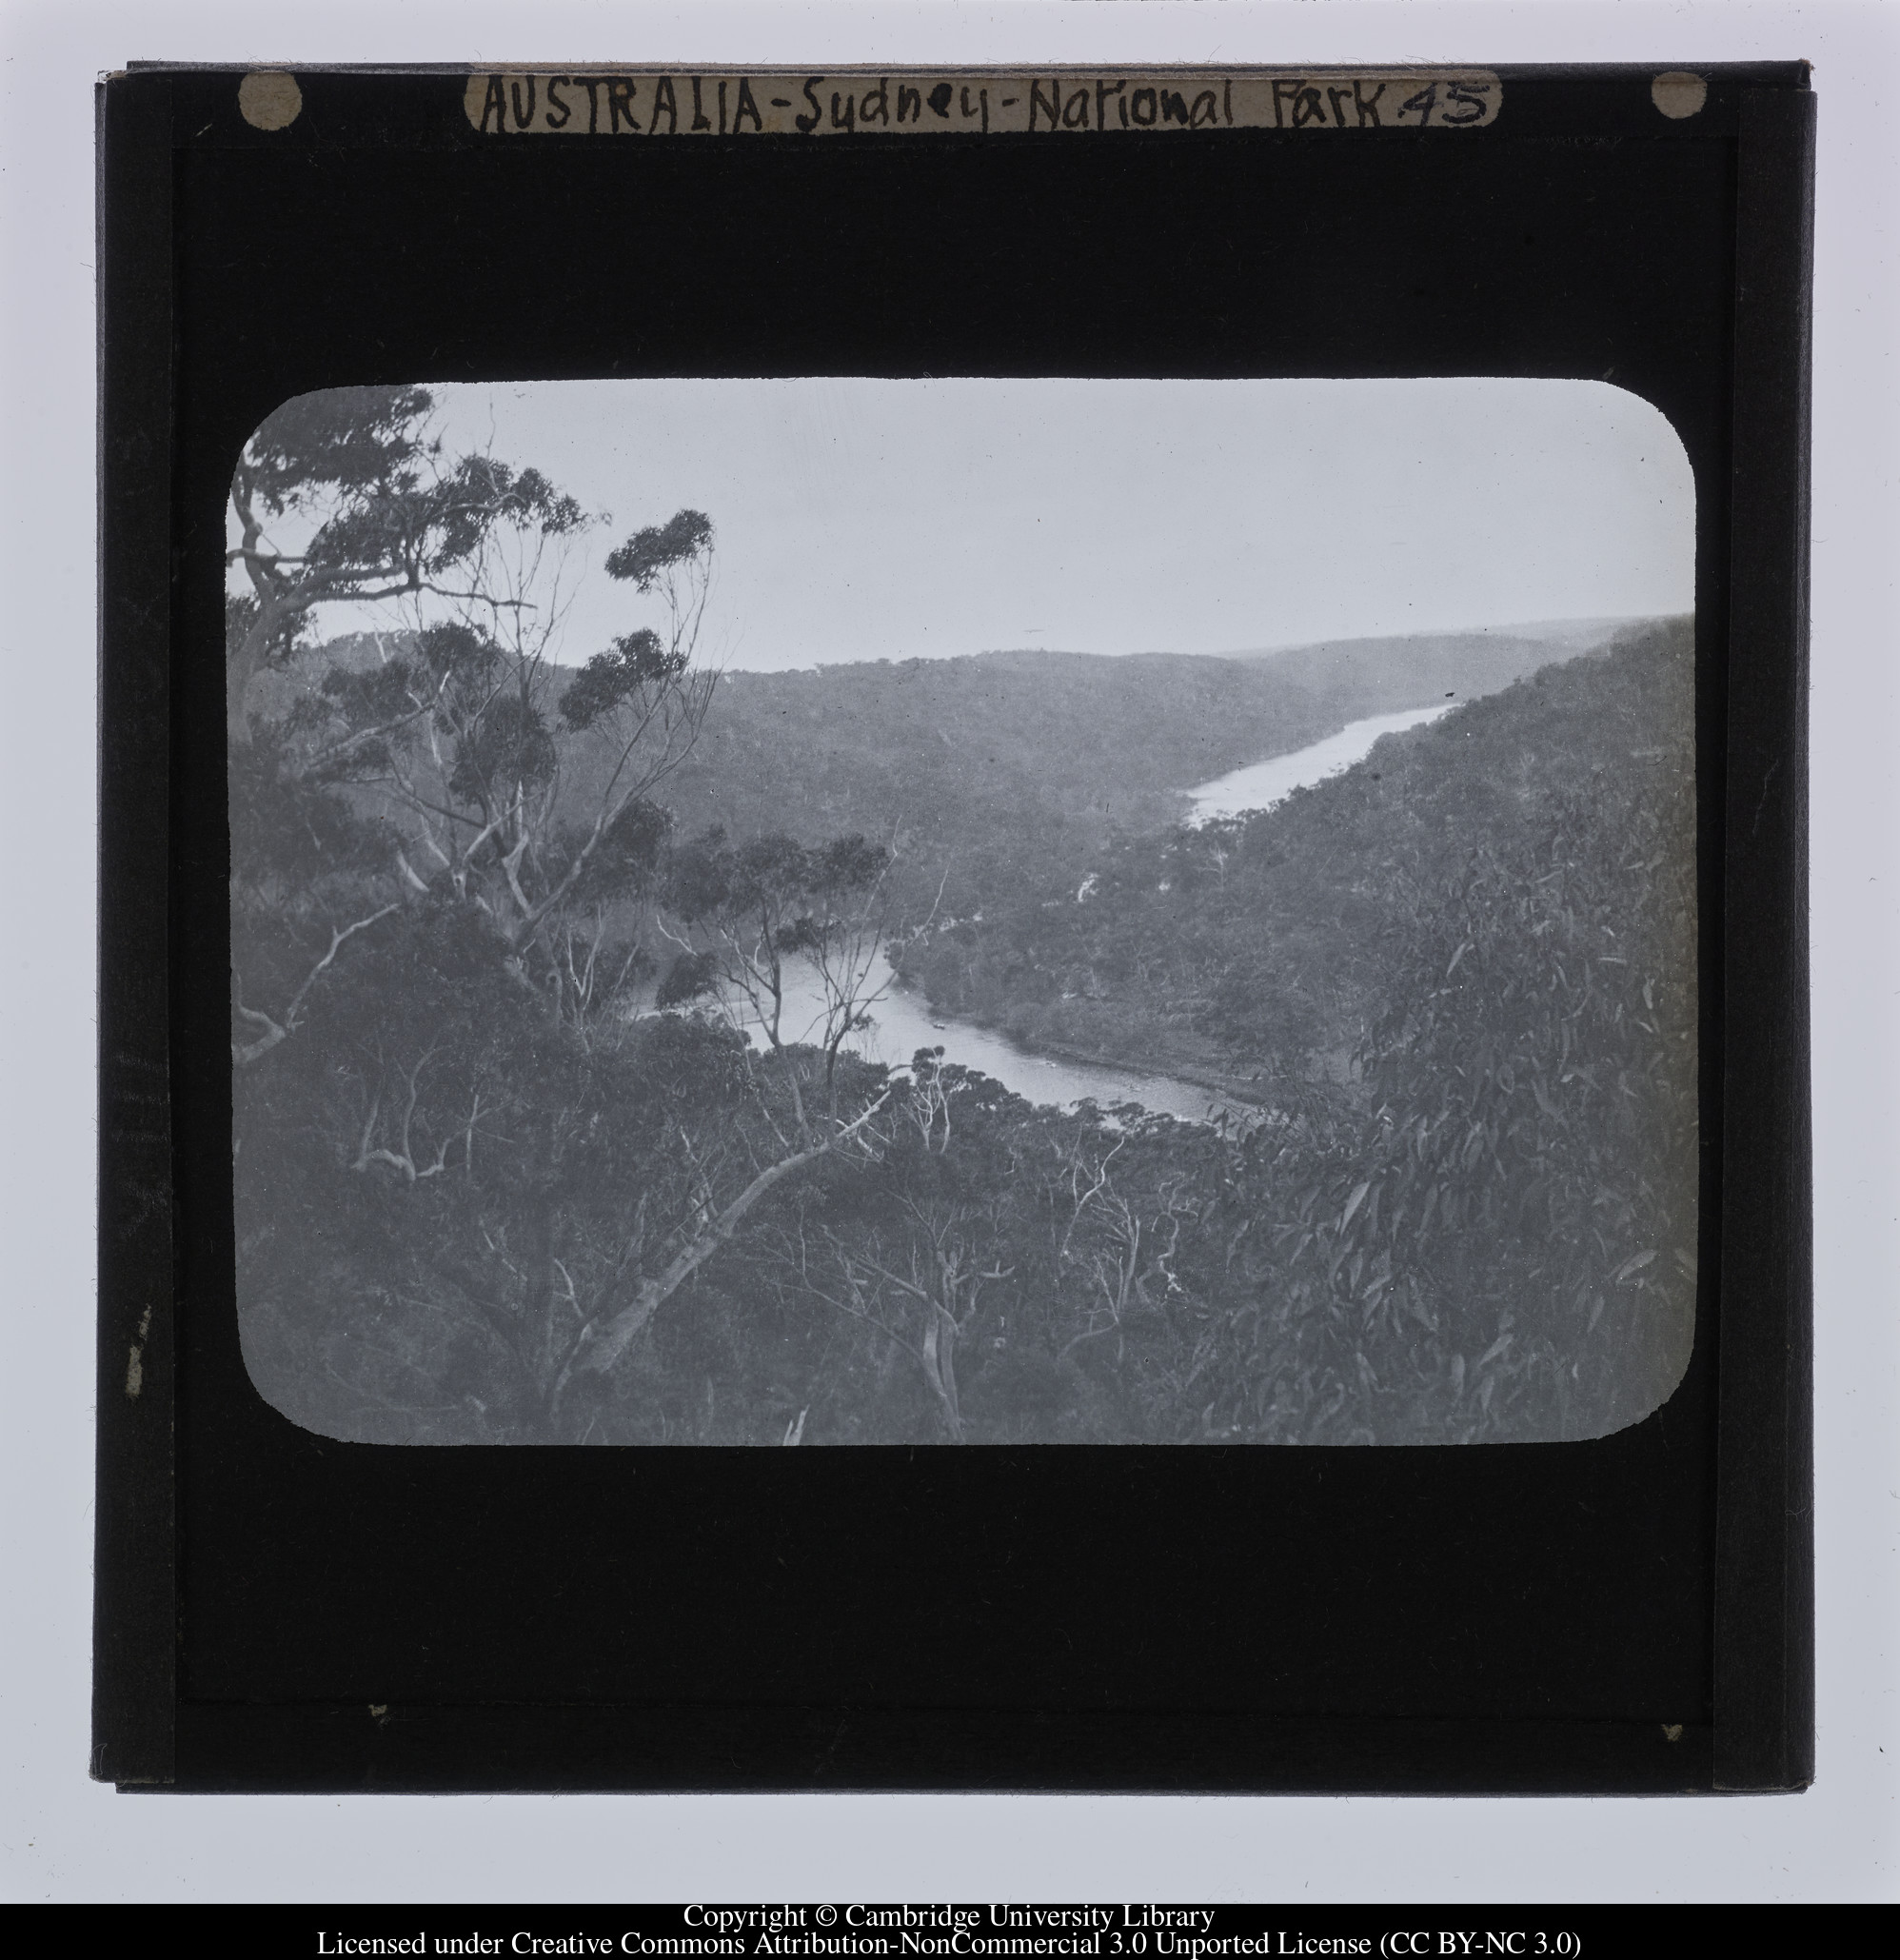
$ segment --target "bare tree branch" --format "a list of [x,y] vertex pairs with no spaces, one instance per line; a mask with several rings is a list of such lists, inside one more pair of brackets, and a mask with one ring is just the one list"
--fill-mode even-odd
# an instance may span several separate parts
[[313,984],[331,964],[345,941],[399,909],[394,902],[343,929],[333,929],[330,947],[309,971],[289,1002],[280,1022],[259,1012],[240,1005],[236,1011],[265,1025],[267,1032],[257,1040],[246,1045],[232,1044],[232,1059],[235,1066],[247,1066],[268,1053],[294,1032],[302,1007]]
[[657,1275],[643,1284],[632,1302],[602,1326],[597,1321],[583,1328],[548,1396],[551,1420],[558,1417],[560,1402],[573,1376],[579,1373],[604,1373],[611,1369],[658,1310],[695,1271],[733,1237],[742,1222],[773,1187],[797,1171],[840,1149],[862,1131],[890,1099],[896,1084],[890,1084],[855,1120],[828,1138],[776,1161],[758,1173],[740,1194]]

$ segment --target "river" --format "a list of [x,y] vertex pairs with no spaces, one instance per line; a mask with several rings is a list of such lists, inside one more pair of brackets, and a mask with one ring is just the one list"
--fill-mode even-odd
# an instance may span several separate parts
[[1448,702],[1432,706],[1402,710],[1362,719],[1305,748],[1242,767],[1188,791],[1196,804],[1196,822],[1272,807],[1296,790],[1338,773],[1365,757],[1380,737],[1422,724],[1440,716],[1455,703]]
[[[908,1062],[919,1048],[943,1047],[946,1060],[981,1072],[1035,1103],[1070,1107],[1088,1098],[1106,1107],[1128,1102],[1190,1122],[1206,1122],[1251,1107],[1195,1084],[1169,1077],[1057,1059],[1027,1052],[998,1033],[932,1009],[920,997],[898,986],[881,961],[878,976],[887,983],[870,1010],[873,1023],[849,1044],[868,1059],[896,1065]],[[1244,767],[1185,792],[1195,801],[1195,822],[1272,806],[1298,787],[1318,782],[1360,761],[1381,736],[1430,722],[1452,703],[1365,718],[1300,750]],[[823,1026],[822,1000],[814,976],[797,963],[788,971],[781,1034],[789,1043],[815,1038]]]
[[[1186,1121],[1206,1122],[1223,1111],[1238,1114],[1249,1106],[1173,1078],[1051,1059],[1023,1050],[999,1034],[933,1009],[920,995],[897,985],[881,959],[878,976],[886,985],[870,1009],[873,1025],[850,1039],[849,1046],[868,1059],[893,1064],[908,1063],[918,1049],[942,1046],[945,1059],[985,1074],[1034,1103],[1071,1107],[1086,1098],[1105,1106],[1131,1102]],[[781,1035],[788,1042],[818,1039],[823,1026],[823,1004],[815,981],[802,967],[788,972]]]

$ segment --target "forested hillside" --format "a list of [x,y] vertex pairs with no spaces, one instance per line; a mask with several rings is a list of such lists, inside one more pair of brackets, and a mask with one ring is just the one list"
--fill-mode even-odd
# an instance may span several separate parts
[[1290,685],[1344,695],[1372,703],[1356,713],[1380,713],[1454,696],[1466,700],[1495,691],[1541,666],[1602,648],[1646,621],[1552,622],[1529,628],[1366,637],[1232,654],[1229,658],[1257,663]]
[[[681,834],[719,824],[735,840],[782,831],[808,844],[857,831],[893,850],[892,888],[909,913],[921,917],[941,893],[941,912],[955,919],[1039,897],[1088,875],[1112,839],[1168,828],[1186,813],[1183,790],[1233,769],[1303,747],[1363,717],[1489,693],[1550,661],[1550,641],[1522,633],[1408,635],[1217,658],[1159,653],[1116,657],[1031,649],[942,660],[849,663],[781,673],[732,671],[721,677],[693,746],[668,777],[668,808]],[[354,633],[334,637],[307,662],[369,671],[410,651],[412,635]],[[599,799],[599,754],[556,727],[568,803],[585,809]],[[267,676],[257,700],[274,705],[284,683]]]
[[903,971],[940,1008],[1002,1027],[1019,1040],[1158,1067],[1192,1066],[1278,1079],[1349,1054],[1384,984],[1394,922],[1485,854],[1503,861],[1545,852],[1554,869],[1556,841],[1588,816],[1606,852],[1636,810],[1687,792],[1692,775],[1691,637],[1687,621],[1627,631],[1613,652],[1552,666],[1416,729],[1382,738],[1366,761],[1261,814],[1116,838],[1081,886],[1045,887],[1017,905],[946,926],[904,950]]
[[[234,1216],[240,1335],[257,1390],[290,1419],[324,1434],[383,1444],[1434,1443],[1595,1436],[1649,1414],[1679,1380],[1694,1326],[1697,1167],[1692,644],[1685,627],[1659,627],[1474,702],[1264,816],[1184,830],[1172,790],[1395,703],[1360,675],[1315,692],[1261,663],[1025,657],[718,682],[694,660],[716,532],[692,509],[631,533],[604,561],[665,623],[631,628],[580,670],[551,666],[533,577],[587,519],[540,473],[432,444],[426,390],[363,387],[298,398],[254,435],[234,476],[227,630]],[[1256,1076],[1260,1108],[1244,1120],[1184,1124],[1138,1107],[1038,1107],[937,1049],[887,1063],[853,1051],[889,946],[940,1000],[1150,1066],[1178,1051]],[[315,608],[380,601],[392,587],[434,602],[400,639],[312,642]],[[920,867],[956,895],[920,935],[892,890]],[[791,970],[818,990],[815,1025],[781,1019]]]
[[683,831],[721,822],[734,838],[782,829],[807,842],[861,831],[895,849],[895,882],[912,907],[926,908],[941,886],[943,911],[959,919],[1084,876],[1115,834],[1158,830],[1180,819],[1183,789],[1245,764],[1302,747],[1364,716],[1499,687],[1550,658],[1546,643],[1525,636],[1449,635],[1358,643],[1234,660],[1153,653],[1120,658],[1031,650],[942,660],[845,664],[788,673],[731,672],[722,679],[695,749],[669,782],[669,802]]

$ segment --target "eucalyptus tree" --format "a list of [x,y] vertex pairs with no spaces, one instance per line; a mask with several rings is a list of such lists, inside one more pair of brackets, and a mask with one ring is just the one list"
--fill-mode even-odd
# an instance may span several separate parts
[[[838,1057],[850,1037],[867,1029],[893,979],[882,953],[897,927],[889,896],[890,851],[855,834],[809,847],[780,832],[732,843],[719,825],[672,850],[663,891],[662,929],[678,952],[660,992],[666,1004],[711,995],[738,1023],[756,1030],[769,1056],[782,1063],[795,1051],[811,1051],[823,1109],[836,1118]],[[802,1127],[809,1129],[795,1069],[790,1076]]]
[[[672,824],[658,792],[695,741],[716,681],[696,657],[712,578],[713,525],[692,509],[630,533],[604,561],[645,617],[575,670],[553,661],[579,540],[594,521],[537,470],[444,451],[424,389],[348,389],[289,403],[247,445],[234,474],[228,636],[233,1023],[240,1264],[249,1340],[282,1356],[286,1397],[341,1432],[551,1439],[589,1434],[603,1391],[636,1340],[781,1183],[818,1162],[873,1156],[893,1089],[885,1072],[825,1053],[823,1115],[802,1103],[798,1071],[762,1065],[743,1040],[699,1017],[633,1013]],[[851,841],[818,855],[817,889],[856,890],[879,868]],[[833,922],[805,914],[801,945],[832,944]],[[334,638],[352,613],[378,631]]]
[[[550,661],[571,592],[571,551],[595,520],[538,470],[478,454],[450,457],[429,425],[434,402],[423,388],[344,388],[298,398],[268,418],[243,451],[231,480],[232,562],[244,584],[228,601],[227,670],[233,838],[233,926],[248,908],[307,958],[283,957],[247,988],[239,960],[232,1057],[247,1066],[294,1032],[346,945],[408,904],[439,892],[477,907],[492,928],[507,972],[544,1001],[552,1018],[580,1025],[617,1002],[640,955],[632,921],[668,822],[650,795],[692,745],[715,679],[693,663],[710,583],[714,531],[698,511],[637,531],[606,558],[606,572],[660,606],[661,621],[630,629],[574,674]],[[349,880],[339,881],[335,861],[301,881],[258,847],[274,833],[314,833],[354,829]],[[314,615],[331,624],[342,608],[394,624],[371,637],[382,657],[329,662],[310,643]]]
[[234,467],[229,497],[233,535],[226,558],[245,581],[226,646],[228,739],[240,749],[250,742],[249,703],[255,677],[293,656],[318,607],[424,600],[520,613],[533,602],[495,581],[497,534],[507,527],[543,544],[572,537],[587,523],[581,506],[532,468],[517,470],[481,453],[450,458],[429,424],[435,404],[427,390],[410,386],[331,388],[294,398],[267,418],[245,446]]

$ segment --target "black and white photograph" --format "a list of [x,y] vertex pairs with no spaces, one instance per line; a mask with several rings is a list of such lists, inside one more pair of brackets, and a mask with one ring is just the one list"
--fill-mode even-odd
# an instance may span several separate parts
[[228,499],[227,645],[234,1198],[242,1352],[257,1393],[304,1430],[381,1445],[1488,1444],[1594,1439],[1648,1418],[1682,1379],[1694,1336],[1698,1216],[1693,478],[1659,410],[1611,382],[1514,379],[1189,381],[823,377],[340,386],[285,402],[243,447]]
[[335,5],[23,0],[6,15],[11,644],[9,1279],[14,1338],[6,1875],[20,1899],[251,1905],[307,1944],[712,1941],[717,1911],[861,1940],[877,1911],[1183,1911],[1292,1946],[1453,1923],[1592,1940],[1596,1904],[1847,1900],[1892,1893],[1895,938],[1892,620],[1893,21],[1859,4],[1010,0]]

